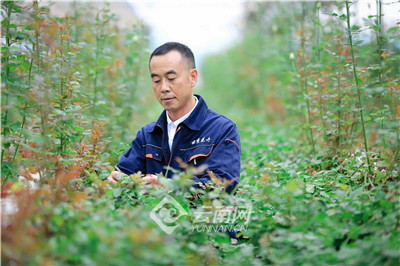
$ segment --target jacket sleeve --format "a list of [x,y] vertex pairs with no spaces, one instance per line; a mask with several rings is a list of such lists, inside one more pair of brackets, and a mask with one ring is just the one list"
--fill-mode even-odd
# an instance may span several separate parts
[[146,163],[143,148],[144,139],[143,132],[142,128],[137,134],[136,138],[132,142],[131,146],[122,156],[117,166],[122,172],[128,175],[139,172],[146,173]]
[[[226,190],[227,193],[231,193],[239,182],[240,180],[241,148],[240,137],[236,125],[232,123],[228,128],[222,135],[219,141],[214,148],[212,152],[207,160],[207,169],[213,172],[215,176],[223,181],[225,180],[232,181],[227,187]],[[207,172],[205,175],[193,177],[197,184],[197,182],[205,183],[211,179],[210,175]]]

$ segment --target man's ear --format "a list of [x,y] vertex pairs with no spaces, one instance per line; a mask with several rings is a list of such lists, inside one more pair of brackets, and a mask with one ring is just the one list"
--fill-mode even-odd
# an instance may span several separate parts
[[198,71],[195,69],[191,69],[190,72],[191,80],[191,84],[192,88],[195,87],[196,83],[197,85],[198,77]]

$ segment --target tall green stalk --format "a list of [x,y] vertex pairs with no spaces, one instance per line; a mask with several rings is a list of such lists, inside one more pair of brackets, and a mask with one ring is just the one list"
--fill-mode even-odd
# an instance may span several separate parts
[[[40,156],[41,160],[41,170],[49,168],[50,162],[47,154],[50,141],[49,140],[49,125],[48,121],[49,109],[49,89],[47,89],[48,84],[44,83],[45,84],[39,83],[38,86],[38,92],[41,93],[39,105],[39,111],[41,123],[41,137],[40,146],[41,152]],[[33,1],[35,32],[35,42],[33,46],[35,51],[34,56],[36,60],[36,71],[37,75],[42,76],[49,70],[46,67],[45,60],[45,56],[42,52],[42,44],[40,28],[40,23],[42,19],[41,14],[41,9],[37,0]],[[49,175],[47,171],[39,171],[40,177],[40,182],[43,183],[48,179]]]
[[[2,135],[3,143],[6,138],[8,134],[8,130],[6,130],[8,119],[8,108],[9,88],[10,74],[9,57],[8,55],[5,59],[5,93],[3,94],[5,99],[5,103],[3,107],[5,110],[2,119],[3,137]],[[9,49],[11,45],[10,44],[10,25],[13,2],[14,1],[8,1],[3,4],[8,6],[7,7],[7,18],[6,34],[5,32],[6,38],[6,45],[7,49]],[[5,149],[2,146],[1,157],[1,163],[3,166],[3,162]]]
[[[35,41],[34,45],[36,54],[35,53],[36,61],[37,73],[41,74],[41,57],[40,42],[39,38],[40,34],[39,30],[40,30],[39,26],[40,16],[40,10],[38,1],[33,1],[33,5],[35,12],[34,17],[35,15]],[[42,103],[39,103],[40,108],[41,126],[41,133],[43,138],[45,139],[46,134],[47,130],[46,123],[46,118],[45,111],[43,107],[43,103],[44,105],[46,97],[44,97],[45,99],[43,99]],[[38,87],[39,87],[39,91],[42,91],[42,86],[39,82]],[[47,94],[46,93],[44,89],[43,91],[43,95]]]
[[[303,2],[302,5],[303,9],[302,16],[301,28],[303,32],[301,39],[301,46],[303,57],[303,77],[302,90],[304,93],[306,100],[309,124],[312,125],[311,114],[310,107],[308,90],[307,85],[307,74],[305,50],[305,39],[304,32],[305,26],[304,28],[305,14],[305,5]],[[315,155],[315,147],[313,134],[311,125],[310,127],[310,134],[314,157]]]
[[341,68],[341,46],[342,48],[341,43],[340,36],[338,36],[338,62],[337,83],[337,102],[336,100],[337,106],[337,132],[337,138],[336,142],[337,144],[337,148],[339,148],[341,144],[340,140],[341,138],[341,91],[341,75],[342,77]]
[[78,38],[80,34],[80,26],[78,22],[78,18],[80,15],[79,10],[77,6],[77,2],[78,1],[74,0],[72,4],[73,16],[72,20],[75,22],[74,25],[74,29],[73,33],[74,39],[73,41],[76,43],[78,43]]
[[28,90],[25,96],[26,97],[25,102],[24,108],[22,113],[23,115],[20,131],[17,144],[15,150],[12,162],[14,163],[15,161],[16,155],[18,152],[20,146],[21,140],[21,138],[26,121],[26,116],[29,103],[29,90],[31,86],[32,69],[33,59],[31,59],[30,62],[28,76]]
[[360,94],[360,90],[359,81],[357,76],[356,65],[354,57],[354,50],[352,38],[352,34],[350,24],[350,18],[349,3],[350,2],[346,1],[347,24],[348,35],[351,51],[353,70],[357,90],[359,105],[360,117],[362,126],[364,142],[365,149],[368,166],[368,170],[370,175],[372,175],[372,171],[371,169],[368,151],[368,147],[366,135],[363,115],[361,98]]
[[316,47],[317,59],[318,63],[317,68],[317,84],[319,89],[320,107],[320,115],[323,127],[324,134],[324,138],[325,140],[327,136],[326,129],[326,123],[324,117],[325,110],[324,109],[324,104],[322,88],[320,80],[321,78],[320,74],[321,68],[320,41],[319,43],[320,38],[320,34],[319,30],[320,26],[320,20],[319,11],[321,6],[321,2],[318,2],[316,6],[317,25],[316,30],[316,40],[317,42]]
[[94,90],[93,109],[93,113],[95,120],[97,117],[96,107],[97,103],[98,87],[97,80],[98,82],[99,68],[99,61],[100,55],[99,55],[101,47],[101,43],[102,28],[103,24],[100,20],[100,10],[97,14],[96,19],[96,39],[95,60],[95,64],[94,71],[95,69],[93,86]]
[[[294,60],[294,54],[293,56],[293,60],[291,57],[290,60],[291,58],[291,63],[293,71],[296,76],[300,74],[297,71]],[[307,119],[305,113],[305,111],[303,109],[303,104],[301,104],[301,109],[300,111],[302,115],[303,119],[303,123],[307,123]],[[302,94],[302,86],[301,81],[302,80],[298,81],[298,85],[297,85],[300,89],[300,94]]]
[[[60,51],[59,49],[61,59],[60,70],[60,96],[61,94],[60,101],[60,111],[64,111],[65,98],[67,97],[64,93],[64,59],[64,41],[65,35],[63,26],[61,26],[60,31]],[[64,135],[65,123],[63,116],[61,116],[61,122],[60,129],[61,127],[60,134],[60,145],[59,150],[61,155],[63,155],[65,151],[65,144],[66,146],[64,139],[65,139]]]
[[[380,99],[381,124],[381,130],[382,134],[383,134],[384,126],[383,117],[384,119],[383,102],[383,97],[384,91],[382,87],[382,54],[381,56],[382,50],[382,34],[381,36],[382,30],[382,1],[380,0],[376,0],[377,10],[377,28],[376,33],[378,49],[377,50],[378,66],[379,64],[378,71],[378,75],[379,87],[381,88]],[[385,140],[384,135],[382,135],[383,145],[384,143],[384,147],[386,150],[386,144]]]

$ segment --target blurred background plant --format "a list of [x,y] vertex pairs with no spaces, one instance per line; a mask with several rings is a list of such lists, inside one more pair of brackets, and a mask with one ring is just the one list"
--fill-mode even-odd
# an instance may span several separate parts
[[[378,10],[376,14],[372,14],[359,24],[351,23],[351,27],[347,30],[347,21],[350,17],[343,2],[316,2],[290,3],[294,7],[287,10],[287,3],[268,2],[260,3],[248,3],[242,41],[225,52],[207,57],[202,66],[204,85],[204,92],[208,97],[211,106],[223,112],[236,113],[243,113],[243,117],[248,117],[248,112],[263,115],[267,123],[294,123],[304,130],[299,137],[299,147],[304,147],[304,152],[311,152],[316,156],[344,156],[369,147],[368,158],[380,159],[374,162],[377,167],[384,167],[390,173],[398,160],[399,140],[399,107],[400,91],[398,86],[399,80],[399,42],[397,37],[399,30],[397,24],[387,28],[382,25],[381,1],[377,1]],[[225,107],[218,101],[223,97],[229,105]],[[360,94],[361,106],[359,104],[357,90]],[[353,72],[352,51],[355,59]],[[349,36],[354,38],[350,46]],[[360,109],[365,116],[360,118]],[[362,134],[365,122],[365,136]]]
[[[135,108],[144,103],[139,100],[142,96],[138,91],[143,76],[142,72],[147,60],[148,47],[147,28],[139,22],[121,30],[114,21],[118,18],[110,12],[109,4],[95,8],[88,4],[79,4],[74,2],[65,17],[50,16],[50,7],[34,1],[31,4],[5,0],[2,4],[2,32],[5,42],[2,47],[2,144],[2,176],[6,179],[10,177],[15,179],[17,172],[17,166],[28,168],[40,165],[41,179],[50,177],[57,159],[66,165],[82,162],[83,156],[89,156],[87,168],[91,171],[103,169],[110,159],[112,163],[120,158],[116,156],[109,158],[111,151],[121,149],[120,142],[129,143],[132,138],[132,130]],[[104,165],[97,165],[101,160]]]

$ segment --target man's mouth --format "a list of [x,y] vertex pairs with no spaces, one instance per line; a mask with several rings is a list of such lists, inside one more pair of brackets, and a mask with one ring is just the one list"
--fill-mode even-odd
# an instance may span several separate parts
[[166,97],[161,99],[163,100],[161,101],[170,101],[174,99],[174,97]]

